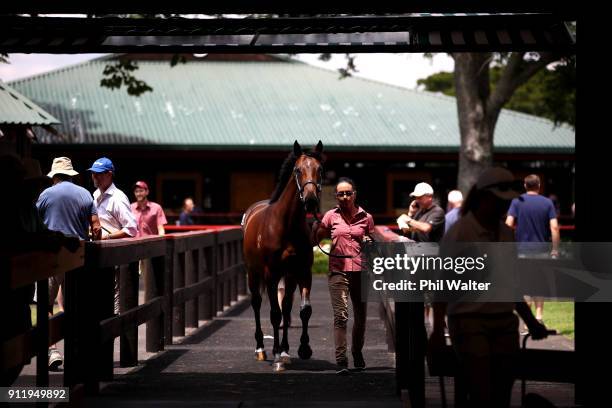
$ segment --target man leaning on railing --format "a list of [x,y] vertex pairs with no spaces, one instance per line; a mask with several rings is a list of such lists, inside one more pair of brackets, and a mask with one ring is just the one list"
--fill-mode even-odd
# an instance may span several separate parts
[[[48,230],[40,218],[32,200],[32,195],[24,181],[25,168],[18,157],[11,155],[0,156],[0,174],[5,176],[3,188],[10,193],[0,203],[0,212],[4,216],[3,225],[6,238],[11,238],[3,240],[3,252],[10,254],[40,250],[45,250],[57,252],[63,246],[74,252],[80,245],[79,239],[74,237],[68,237],[61,233]],[[9,279],[5,276],[0,281],[0,309],[3,313],[4,319],[0,336],[0,343],[9,340],[20,334],[24,333],[32,327],[31,314],[29,305],[32,301],[34,292],[34,283],[12,291],[7,283]],[[1,372],[0,377],[0,386],[9,386],[14,382],[21,372],[23,364]],[[6,274],[9,270],[3,270],[2,274]]]
[[[102,228],[102,239],[117,239],[131,237],[137,236],[137,222],[132,212],[129,200],[125,193],[116,187],[113,181],[113,176],[115,168],[111,160],[105,157],[96,160],[88,170],[91,171],[94,184],[98,189],[93,193],[94,202]],[[115,287],[114,310],[115,314],[119,314],[119,268],[115,267]]]

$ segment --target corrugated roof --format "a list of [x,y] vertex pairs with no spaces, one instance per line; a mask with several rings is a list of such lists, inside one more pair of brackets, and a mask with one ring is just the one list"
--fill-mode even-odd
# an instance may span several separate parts
[[[321,138],[327,149],[348,149],[457,151],[460,140],[455,98],[411,90],[353,77],[339,80],[337,73],[294,61],[263,62],[227,61],[192,61],[171,68],[168,61],[140,61],[137,75],[155,90],[140,97],[129,97],[124,90],[114,91],[98,86],[107,60],[101,59],[13,82],[13,86],[28,95],[59,118],[63,124],[62,132],[73,136],[73,141],[88,144],[171,145],[178,147],[227,148],[285,148],[297,139],[304,145],[313,144]],[[575,132],[567,126],[554,127],[550,120],[505,110],[500,115],[495,136],[496,149],[510,151],[553,151],[574,152]]]
[[0,81],[0,124],[23,125],[47,125],[60,123],[57,119],[30,100],[5,83]]

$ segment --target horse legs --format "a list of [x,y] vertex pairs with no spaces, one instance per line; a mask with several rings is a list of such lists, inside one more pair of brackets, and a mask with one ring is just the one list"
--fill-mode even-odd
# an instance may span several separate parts
[[281,343],[281,360],[287,364],[291,362],[289,352],[288,331],[293,302],[293,298],[296,286],[296,283],[294,279],[287,276],[285,278],[285,293],[282,304],[283,330],[283,335]]
[[310,292],[312,281],[312,277],[309,272],[299,283],[301,294],[300,317],[302,324],[302,334],[300,338],[300,345],[298,350],[298,354],[301,359],[309,359],[312,355],[312,350],[309,344],[308,325],[312,312],[312,308],[310,302]]
[[274,371],[284,371],[284,365],[281,360],[281,350],[279,342],[279,330],[281,318],[281,314],[280,305],[278,304],[277,289],[279,279],[271,279],[267,284],[267,291],[270,304],[270,320],[273,327],[274,342],[273,346],[274,364]]
[[254,277],[252,272],[249,270],[249,287],[251,294],[251,305],[254,311],[256,328],[255,332],[256,348],[255,353],[257,361],[265,361],[267,357],[264,349],[263,332],[261,328],[260,311],[262,301],[262,297],[260,291],[259,279]]

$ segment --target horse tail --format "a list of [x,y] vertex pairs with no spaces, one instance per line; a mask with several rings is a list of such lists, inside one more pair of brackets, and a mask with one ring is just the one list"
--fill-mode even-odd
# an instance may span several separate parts
[[245,264],[245,269],[246,267],[248,281],[249,289],[252,293],[256,289],[261,296],[265,295],[267,291],[266,288],[265,281],[264,277],[252,269]]

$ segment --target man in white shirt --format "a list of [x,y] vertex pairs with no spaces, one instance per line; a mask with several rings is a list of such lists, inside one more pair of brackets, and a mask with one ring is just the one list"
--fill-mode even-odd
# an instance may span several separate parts
[[[134,237],[137,235],[137,222],[132,212],[128,197],[114,185],[113,180],[114,166],[111,160],[105,157],[96,160],[88,170],[92,172],[92,179],[97,189],[93,194],[94,202],[102,229],[102,240],[115,239]],[[114,310],[115,314],[119,314],[119,267],[115,267],[115,279]]]
[[102,228],[102,239],[116,239],[129,237],[133,237],[137,235],[137,222],[133,215],[128,197],[114,185],[113,181],[114,165],[110,159],[104,157],[96,160],[88,170],[92,172],[92,179],[97,189],[93,194],[94,202]]

